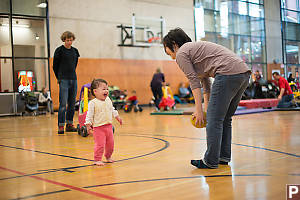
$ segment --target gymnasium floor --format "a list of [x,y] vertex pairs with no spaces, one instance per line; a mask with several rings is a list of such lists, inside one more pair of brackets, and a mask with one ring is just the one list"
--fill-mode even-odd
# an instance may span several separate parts
[[[189,164],[191,159],[198,159],[202,157],[206,148],[205,135],[205,129],[196,129],[190,125],[190,116],[182,115],[149,115],[153,108],[146,108],[142,113],[120,113],[125,125],[121,126],[114,121],[115,131],[115,151],[113,155],[115,163],[100,167],[93,165],[93,140],[91,136],[83,138],[74,133],[67,133],[63,135],[56,135],[57,114],[32,117],[0,117],[0,190],[0,199],[105,199],[152,200],[157,199],[166,200],[245,199],[286,199],[286,184],[300,184],[300,113],[296,111],[292,112],[269,112],[257,114],[233,116],[233,143],[232,147],[233,157],[229,166],[221,166],[217,169],[197,169]],[[77,123],[77,114],[74,119]]]

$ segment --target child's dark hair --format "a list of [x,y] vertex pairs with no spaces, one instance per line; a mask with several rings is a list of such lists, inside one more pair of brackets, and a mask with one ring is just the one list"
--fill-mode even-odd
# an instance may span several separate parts
[[61,36],[61,39],[64,43],[66,39],[69,38],[73,38],[74,41],[75,39],[75,37],[74,33],[73,33],[69,31],[65,31]]
[[274,75],[278,76],[281,75],[277,72],[273,72],[272,74],[274,77]]
[[108,85],[107,81],[106,81],[103,79],[94,79],[91,84],[91,92],[93,96],[95,96],[94,91],[94,89],[97,89],[99,87],[100,83],[104,83],[104,84]]
[[190,37],[180,28],[176,28],[174,29],[169,31],[167,35],[163,38],[163,43],[165,51],[167,46],[173,53],[174,51],[174,45],[177,45],[179,49],[183,44],[184,44],[192,41]]

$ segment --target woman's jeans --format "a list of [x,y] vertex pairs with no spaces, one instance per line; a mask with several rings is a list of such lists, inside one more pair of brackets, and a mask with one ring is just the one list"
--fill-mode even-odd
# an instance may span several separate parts
[[217,168],[219,161],[230,162],[231,158],[231,154],[232,122],[232,118],[237,108],[243,94],[248,85],[250,76],[250,72],[245,72],[247,73],[232,75],[225,75],[217,74],[215,77],[211,92],[210,97],[207,113],[207,124],[206,128],[207,136],[207,149],[203,160],[206,165],[211,168]]
[[77,93],[77,80],[64,80],[64,79],[59,81],[59,102],[58,121],[58,126],[64,126],[66,121],[67,124],[73,124],[73,120],[75,109],[75,104]]

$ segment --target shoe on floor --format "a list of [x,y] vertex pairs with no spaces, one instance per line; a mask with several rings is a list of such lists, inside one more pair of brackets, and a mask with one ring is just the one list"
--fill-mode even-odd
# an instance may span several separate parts
[[65,130],[67,132],[77,132],[77,128],[74,128],[76,127],[72,124],[67,124]]
[[198,168],[205,169],[211,169],[211,168],[204,164],[205,163],[201,160],[191,160],[191,164],[196,167]]
[[64,134],[64,126],[59,126],[58,129],[58,134]]
[[220,161],[219,160],[219,164],[224,165],[228,165],[228,162]]

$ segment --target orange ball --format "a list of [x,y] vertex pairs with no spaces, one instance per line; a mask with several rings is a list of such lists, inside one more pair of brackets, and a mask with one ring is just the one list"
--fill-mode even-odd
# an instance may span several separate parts
[[207,123],[206,118],[206,112],[203,112],[204,122],[205,123],[197,124],[196,126],[196,117],[195,119],[192,115],[191,118],[191,122],[194,127],[198,128],[202,128],[206,127]]

